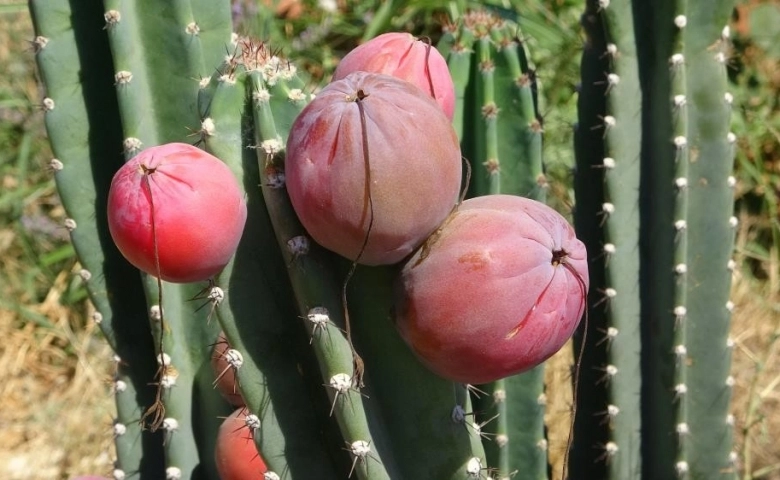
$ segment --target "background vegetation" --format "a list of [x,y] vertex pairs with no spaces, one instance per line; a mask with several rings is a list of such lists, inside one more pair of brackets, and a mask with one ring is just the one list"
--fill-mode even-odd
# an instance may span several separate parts
[[[42,97],[32,55],[32,26],[23,1],[0,0],[0,339],[0,447],[0,479],[60,479],[86,472],[108,474],[111,470],[112,401],[109,390],[113,362],[110,351],[92,324],[78,265],[62,224],[64,216],[47,167],[51,157],[38,106]],[[740,218],[733,300],[736,306],[732,335],[736,343],[733,371],[736,382],[733,410],[737,420],[738,442],[743,478],[780,479],[780,416],[772,413],[780,409],[780,215],[780,41],[780,0],[740,0],[732,27],[734,47],[729,63],[736,108],[733,129],[738,138],[736,215]],[[431,0],[355,1],[350,0],[266,1],[273,6],[258,5],[256,0],[234,0],[236,30],[266,39],[307,68],[314,88],[325,83],[339,58],[363,37],[389,30],[404,30],[435,38],[447,10],[434,8],[444,2]],[[582,0],[507,0],[494,3],[519,10],[523,38],[530,46],[543,87],[546,157],[555,206],[564,212],[570,210],[571,128],[575,115],[579,52],[583,40],[578,24]],[[549,407],[552,459],[562,451],[568,416],[570,352],[564,351],[551,361],[550,378],[557,393]]]

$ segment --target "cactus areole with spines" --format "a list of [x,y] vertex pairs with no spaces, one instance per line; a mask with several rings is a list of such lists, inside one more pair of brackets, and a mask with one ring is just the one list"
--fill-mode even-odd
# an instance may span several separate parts
[[462,165],[458,139],[450,122],[433,99],[410,83],[388,75],[357,72],[326,86],[295,120],[287,142],[286,179],[291,202],[301,222],[313,239],[326,248],[352,260],[369,265],[393,264],[400,261],[415,249],[441,224],[457,203],[461,184]]
[[474,384],[486,383],[533,368],[557,352],[572,335],[583,314],[589,281],[585,247],[575,236],[573,229],[563,217],[542,203],[521,197],[506,195],[490,195],[466,200],[434,236],[404,265],[398,286],[396,309],[396,320],[400,333],[422,361],[439,375],[458,382]]
[[244,407],[237,409],[225,419],[219,429],[215,450],[215,457],[218,472],[222,480],[241,480],[260,479],[268,472],[268,468],[263,458],[258,452],[253,438],[252,423],[256,419],[249,415]]
[[167,281],[180,283],[206,280],[221,271],[233,255],[240,239],[247,216],[246,205],[238,183],[229,168],[217,158],[191,145],[180,143],[172,143],[145,150],[122,166],[112,180],[108,198],[108,222],[111,235],[120,251],[134,266],[147,273]]

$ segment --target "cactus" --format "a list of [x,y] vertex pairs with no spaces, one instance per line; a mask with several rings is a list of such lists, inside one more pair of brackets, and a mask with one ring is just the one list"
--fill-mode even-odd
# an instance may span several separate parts
[[[246,407],[235,417],[268,466],[256,478],[389,479],[549,478],[542,366],[485,385],[467,386],[437,377],[416,358],[394,325],[399,264],[379,267],[360,266],[317,245],[302,226],[285,187],[286,143],[297,117],[315,96],[302,73],[272,45],[231,34],[229,0],[153,2],[31,0],[37,60],[46,92],[43,104],[55,160],[50,163],[67,214],[69,229],[101,330],[116,353],[116,478],[220,478],[214,453],[220,425],[233,409],[215,390],[210,354],[221,330],[230,345],[230,367]],[[589,249],[591,287],[588,314],[576,342],[575,417],[568,475],[572,478],[716,478],[734,476],[729,406],[729,259],[733,241],[732,192],[733,135],[728,134],[729,101],[724,70],[730,2],[721,0],[709,7],[679,0],[659,2],[588,0],[583,22],[588,38],[583,54],[578,128],[576,132],[575,227]],[[231,262],[208,282],[175,284],[138,272],[125,261],[109,235],[106,207],[111,178],[121,165],[146,148],[172,142],[192,143],[223,161],[239,182],[249,212],[243,235]],[[471,173],[467,197],[507,193],[545,201],[547,185],[542,159],[542,130],[536,74],[522,34],[508,10],[460,12],[456,6],[437,48],[445,58],[455,86],[454,128]]]
[[[735,478],[735,453],[731,453],[733,418],[728,412],[732,380],[729,376],[730,344],[728,333],[731,305],[728,300],[735,220],[733,211],[733,134],[728,133],[730,102],[725,65],[728,49],[728,19],[734,2],[722,1],[705,4],[681,1],[631,2],[589,1],[583,21],[588,38],[582,61],[583,79],[576,139],[577,169],[575,188],[577,194],[576,225],[589,247],[593,269],[589,334],[585,341],[579,391],[580,404],[570,471],[573,478]],[[594,448],[599,449],[598,462],[593,462]]]
[[[589,315],[590,328],[579,377],[581,387],[579,411],[575,433],[577,440],[572,451],[572,469],[586,478],[588,472],[598,478],[634,478],[641,474],[641,374],[640,301],[640,168],[642,128],[642,108],[637,55],[634,36],[632,6],[627,2],[615,2],[605,10],[592,2],[582,21],[589,35],[582,61],[582,84],[578,104],[580,120],[575,139],[577,158],[575,225],[590,254],[592,284]],[[594,452],[596,457],[607,461],[593,462]]]

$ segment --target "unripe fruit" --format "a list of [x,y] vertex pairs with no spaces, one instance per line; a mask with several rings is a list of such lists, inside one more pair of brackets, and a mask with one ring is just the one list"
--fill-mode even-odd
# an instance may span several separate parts
[[214,372],[215,386],[222,396],[233,406],[244,406],[245,402],[238,388],[236,373],[236,368],[229,363],[227,356],[228,352],[231,348],[224,334],[221,331],[212,349],[211,362],[212,369]]
[[526,198],[507,195],[490,195],[466,200],[431,239],[405,263],[398,282],[395,310],[396,324],[402,336],[425,365],[441,376],[457,382],[476,384],[489,382],[533,368],[557,352],[572,335],[584,311],[589,281],[585,246],[575,236],[573,229],[563,217],[546,205]]
[[191,145],[180,143],[173,143],[146,149],[123,165],[113,178],[108,197],[108,222],[111,235],[118,248],[128,261],[141,270],[158,277],[158,256],[160,279],[180,283],[206,280],[221,271],[235,252],[243,230],[247,214],[243,192],[229,168],[217,158]]
[[436,103],[423,92],[407,82],[385,75],[357,72],[325,87],[294,121],[287,144],[286,169],[287,188],[293,206],[301,222],[314,240],[324,247],[354,261],[360,254],[370,225],[370,234],[359,263],[371,265],[398,263],[416,248],[439,226],[456,204],[461,184],[462,167],[459,143],[453,127]]
[[239,408],[224,420],[218,431],[215,453],[216,468],[221,480],[252,480],[261,479],[268,469],[263,459],[258,453],[255,442],[249,429],[246,425],[246,408]]
[[380,35],[350,51],[339,63],[333,75],[333,81],[342,79],[351,73],[359,71],[386,74],[405,80],[415,85],[436,100],[449,119],[453,117],[455,97],[453,81],[445,59],[431,43],[420,40],[408,33],[392,32]]

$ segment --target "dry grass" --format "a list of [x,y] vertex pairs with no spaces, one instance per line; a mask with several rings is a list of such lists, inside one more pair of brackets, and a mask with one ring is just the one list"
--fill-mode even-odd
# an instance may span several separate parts
[[[776,245],[765,258],[763,270],[769,273],[767,280],[759,282],[749,276],[738,276],[734,285],[732,297],[735,304],[735,311],[732,336],[736,344],[733,357],[732,373],[736,381],[736,385],[732,404],[737,423],[737,447],[745,474],[744,478],[757,478],[780,480],[780,445],[776,442],[780,436],[780,416],[774,413],[780,409],[780,287],[777,282],[780,271],[780,253]],[[737,252],[745,252],[755,226],[755,221],[743,215],[741,219],[742,227],[737,238]]]
[[42,303],[25,307],[31,312],[51,320],[51,327],[44,327],[23,318],[17,313],[6,310],[0,312],[0,336],[5,339],[0,349],[0,396],[2,403],[0,410],[0,478],[11,480],[34,479],[61,479],[80,472],[109,472],[111,464],[111,437],[112,401],[108,386],[111,351],[96,335],[92,327],[74,329],[74,312],[59,304],[59,297],[70,272],[62,272]]

